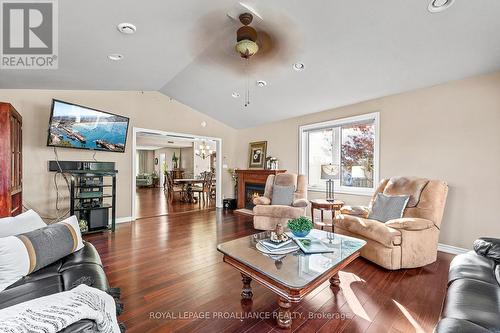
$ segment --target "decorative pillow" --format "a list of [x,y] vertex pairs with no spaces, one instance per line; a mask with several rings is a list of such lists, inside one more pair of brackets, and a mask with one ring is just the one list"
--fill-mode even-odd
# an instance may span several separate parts
[[294,185],[288,186],[275,185],[273,187],[272,199],[271,201],[272,205],[288,205],[288,206],[292,205],[292,204],[294,197],[295,187]]
[[32,231],[15,236],[11,236],[0,238],[0,292],[21,278],[50,264],[82,248],[83,244],[76,217],[72,216],[64,221],[46,226]]
[[377,220],[381,222],[386,222],[390,220],[397,219],[402,217],[407,204],[409,199],[409,195],[397,196],[389,196],[382,193],[378,193],[372,208],[367,218]]
[[26,247],[18,237],[14,236],[9,236],[7,237],[0,238],[0,291],[4,290],[9,286],[29,273],[30,262]]
[[32,210],[27,211],[14,217],[8,217],[0,219],[0,237],[4,237],[16,235],[27,232],[35,230],[46,226],[46,225],[38,214]]
[[480,238],[475,240],[473,244],[473,248],[475,252],[479,255],[486,257],[500,263],[500,239],[492,238]]

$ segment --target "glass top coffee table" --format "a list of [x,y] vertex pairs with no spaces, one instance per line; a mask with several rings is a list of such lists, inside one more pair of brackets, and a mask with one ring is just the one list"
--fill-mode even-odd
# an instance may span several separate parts
[[263,232],[219,244],[217,248],[224,255],[223,260],[240,271],[242,275],[243,287],[241,295],[243,299],[251,299],[253,295],[250,283],[255,280],[271,290],[279,296],[279,311],[277,319],[278,327],[287,328],[291,326],[291,315],[290,310],[291,302],[300,302],[305,296],[328,279],[332,287],[338,288],[340,281],[337,273],[358,257],[361,249],[366,243],[366,241],[346,236],[313,229],[309,235],[319,239],[328,247],[332,248],[334,252],[315,254],[306,254],[300,250],[284,255],[277,255],[265,254],[256,249],[256,245],[259,240],[270,238],[270,231]]

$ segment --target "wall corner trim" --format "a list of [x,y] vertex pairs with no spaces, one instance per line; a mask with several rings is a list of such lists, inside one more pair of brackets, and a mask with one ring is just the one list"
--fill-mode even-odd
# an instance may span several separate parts
[[438,251],[439,251],[452,254],[456,254],[456,255],[468,252],[469,251],[471,251],[468,249],[457,247],[445,244],[439,243],[438,246]]

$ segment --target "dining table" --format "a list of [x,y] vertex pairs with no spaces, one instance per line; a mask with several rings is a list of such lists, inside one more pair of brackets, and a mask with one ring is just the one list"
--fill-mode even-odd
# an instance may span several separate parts
[[202,187],[204,182],[204,179],[200,178],[201,179],[195,178],[182,178],[178,179],[174,179],[173,181],[175,185],[176,184],[182,186],[183,190],[180,200],[183,202],[194,203],[198,202],[196,201],[198,200],[194,197],[192,189],[193,189],[193,185],[198,185]]

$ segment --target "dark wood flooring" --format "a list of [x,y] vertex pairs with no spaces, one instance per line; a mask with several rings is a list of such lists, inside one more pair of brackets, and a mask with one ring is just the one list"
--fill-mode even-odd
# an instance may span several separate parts
[[210,200],[205,205],[197,203],[183,203],[178,201],[178,194],[176,194],[176,200],[171,203],[168,202],[166,195],[162,188],[139,187],[136,191],[136,218],[142,218],[153,217],[172,214],[196,211],[207,209],[215,208],[215,200]]
[[[121,288],[126,311],[120,318],[126,325],[129,333],[164,332],[282,332],[276,327],[273,315],[277,309],[277,296],[254,281],[252,281],[254,296],[252,305],[240,303],[241,277],[237,271],[222,261],[222,256],[215,250],[218,243],[254,233],[251,217],[242,216],[213,209],[138,220],[133,223],[119,224],[115,233],[94,234],[85,237],[98,248],[111,286]],[[387,271],[361,258],[357,259],[340,273],[341,289],[335,293],[326,282],[310,294],[298,305],[292,306],[294,317],[292,332],[431,332],[439,317],[446,287],[447,274],[452,255],[439,253],[437,262],[422,268],[396,271]],[[200,318],[203,314],[210,319]]]

